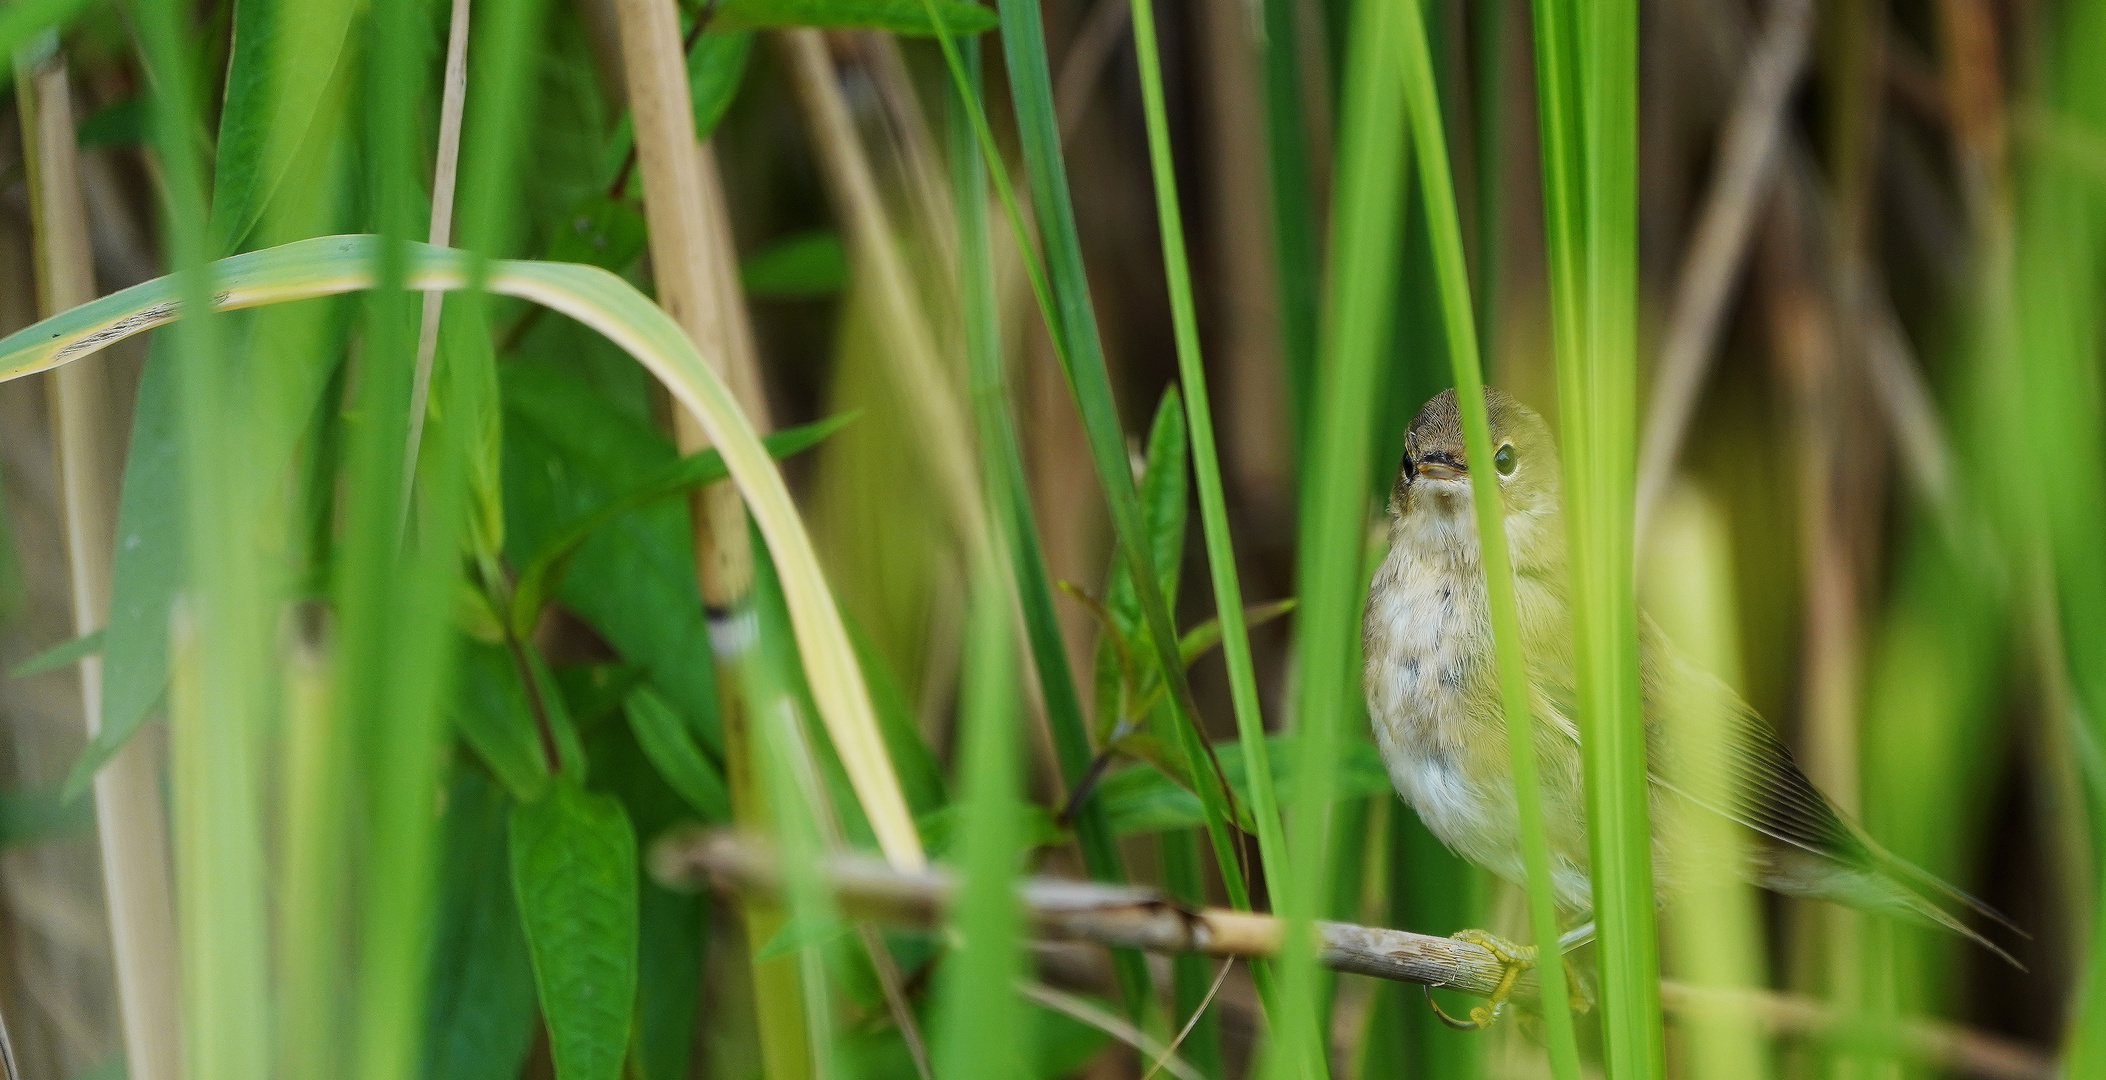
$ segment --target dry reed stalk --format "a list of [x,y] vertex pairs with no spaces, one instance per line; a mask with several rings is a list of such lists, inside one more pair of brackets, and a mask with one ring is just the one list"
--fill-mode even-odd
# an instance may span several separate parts
[[[1216,957],[1263,958],[1277,954],[1285,925],[1270,915],[1215,908],[1191,909],[1152,889],[1042,877],[1020,881],[1018,894],[1036,934],[1047,940],[1134,947],[1157,953],[1197,952]],[[2031,1047],[1959,1026],[1919,1020],[1886,1021],[1837,1012],[1818,1000],[1766,991],[1700,988],[1670,981],[1662,983],[1663,1006],[1686,1016],[1726,1011],[1757,1022],[1769,1033],[1877,1042],[1910,1059],[1975,1075],[2010,1080],[2045,1080],[2055,1074],[2052,1059]],[[1332,970],[1486,996],[1504,975],[1503,965],[1491,952],[1473,943],[1365,925],[1319,922],[1322,962]],[[858,918],[919,928],[940,927],[956,889],[955,877],[941,868],[901,872],[870,854],[847,853],[831,856],[823,867],[829,885],[848,914]],[[780,872],[771,849],[727,830],[698,830],[666,837],[651,849],[647,862],[655,879],[673,889],[717,888],[772,894],[781,888]],[[1534,979],[1525,975],[1515,988],[1515,1000],[1527,1001],[1536,994]]]
[[[470,0],[452,0],[435,166],[429,239],[431,245],[445,248],[450,243],[466,86],[466,57],[470,19]],[[404,459],[401,519],[406,522],[413,493],[413,481],[423,431],[444,295],[434,290],[423,295]]]
[[[621,46],[621,67],[633,121],[636,161],[643,188],[656,302],[683,328],[708,363],[717,367],[758,432],[770,428],[751,331],[738,286],[728,218],[713,156],[695,137],[682,35],[675,0],[612,0]],[[716,656],[726,779],[736,820],[745,828],[765,828],[766,808],[757,781],[742,701],[730,691],[753,644],[753,560],[744,507],[735,486],[724,481],[695,492],[690,503],[696,569]],[[787,920],[779,904],[748,902],[743,911],[766,1075],[777,1080],[814,1074],[800,973],[794,957],[760,961],[756,949]],[[675,439],[683,455],[708,447],[708,438],[699,420],[683,409],[674,410]]]
[[[102,768],[94,782],[101,856],[129,1073],[140,1080],[176,1080],[181,1049],[177,1037],[178,975],[167,827],[157,764],[148,741],[133,739]],[[56,370],[49,385],[77,634],[85,635],[102,627],[108,615],[119,479],[115,450],[119,443],[105,358],[97,355]],[[31,182],[41,313],[48,316],[95,299],[93,266],[81,189],[67,70],[62,54],[54,53],[37,64],[17,63],[17,90]],[[101,658],[89,655],[80,668],[84,712],[91,742],[101,719]]]

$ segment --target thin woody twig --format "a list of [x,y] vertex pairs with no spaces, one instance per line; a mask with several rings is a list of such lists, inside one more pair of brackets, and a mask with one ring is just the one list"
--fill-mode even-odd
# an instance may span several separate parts
[[[1190,909],[1154,890],[1063,879],[1033,878],[1020,882],[1019,893],[1034,933],[1042,938],[1172,953],[1195,952],[1218,957],[1260,958],[1275,955],[1283,941],[1283,924],[1272,916],[1217,908]],[[1666,980],[1662,985],[1663,1005],[1679,1016],[1726,1009],[1756,1019],[1772,1034],[1876,1043],[1895,1055],[1994,1080],[2046,1080],[2055,1074],[2051,1058],[2029,1046],[1957,1026],[1912,1019],[1894,1021],[1839,1013],[1814,1000],[1770,991],[1697,987]],[[1474,943],[1377,927],[1319,921],[1321,963],[1332,970],[1489,996],[1505,971],[1500,959]],[[873,855],[846,852],[832,856],[823,869],[846,915],[908,926],[939,926],[957,885],[942,869],[900,872]],[[698,830],[670,835],[653,847],[648,863],[655,879],[672,889],[712,886],[747,893],[775,893],[781,884],[772,851],[731,831]],[[1513,1000],[1527,1004],[1539,991],[1531,973],[1516,985]]]

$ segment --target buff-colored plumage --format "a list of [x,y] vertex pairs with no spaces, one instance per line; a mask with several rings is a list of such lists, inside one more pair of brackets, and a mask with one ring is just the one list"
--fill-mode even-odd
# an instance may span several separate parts
[[[1526,883],[1518,843],[1515,796],[1471,497],[1469,470],[1454,394],[1449,390],[1425,404],[1407,432],[1406,451],[1388,502],[1390,549],[1373,580],[1364,615],[1365,689],[1374,733],[1396,788],[1433,833],[1461,856],[1516,883]],[[1641,672],[1652,788],[1655,869],[1664,898],[1672,893],[1677,827],[1689,815],[1721,815],[1748,830],[1744,875],[1763,887],[1946,926],[2009,958],[1952,914],[1966,908],[2010,925],[1978,902],[1884,851],[1813,787],[1776,735],[1728,689],[1670,653],[1648,620],[1641,619]],[[1527,664],[1555,891],[1560,908],[1579,918],[1592,909],[1576,716],[1559,469],[1554,439],[1540,416],[1497,390],[1486,391]],[[1679,710],[1704,710],[1722,734],[1710,744],[1676,749]]]

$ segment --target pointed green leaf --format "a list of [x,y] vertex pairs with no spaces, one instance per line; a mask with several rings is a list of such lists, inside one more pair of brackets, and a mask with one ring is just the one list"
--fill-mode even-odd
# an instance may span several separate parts
[[730,819],[730,801],[720,768],[706,757],[684,718],[647,686],[639,686],[628,695],[624,708],[630,726],[641,748],[667,783],[707,822],[724,822]]
[[86,657],[99,654],[102,650],[105,631],[98,629],[86,635],[56,645],[39,653],[15,667],[9,674],[11,678],[23,678],[71,666]]
[[636,840],[627,814],[614,797],[586,792],[568,777],[558,779],[546,800],[515,806],[510,814],[511,873],[558,1080],[618,1080],[628,1045],[637,985],[638,875]]
[[687,58],[687,63],[693,119],[697,140],[707,140],[711,136],[734,98],[747,68],[753,37],[751,32],[725,32],[721,30],[701,34]]

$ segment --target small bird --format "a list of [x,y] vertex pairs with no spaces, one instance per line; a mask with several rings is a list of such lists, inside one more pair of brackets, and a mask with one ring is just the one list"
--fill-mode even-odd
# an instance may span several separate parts
[[[1373,579],[1363,616],[1364,690],[1376,739],[1395,788],[1436,836],[1461,857],[1525,887],[1506,725],[1498,681],[1467,457],[1455,393],[1450,389],[1426,403],[1411,423],[1387,505],[1389,550]],[[1820,898],[1861,910],[1942,926],[2017,962],[1953,914],[1963,908],[2017,930],[1989,907],[1883,849],[1815,787],[1766,723],[1722,683],[1673,654],[1649,619],[1641,617],[1640,658],[1657,892],[1670,896],[1678,861],[1673,826],[1693,814],[1719,815],[1748,831],[1741,873],[1751,882],[1787,895]],[[1555,442],[1541,416],[1504,393],[1487,387],[1493,468],[1503,503],[1531,701],[1555,896],[1562,911],[1585,919],[1592,907],[1567,585],[1566,536]],[[1675,747],[1678,713],[1682,709],[1710,709],[1723,746]],[[1510,967],[1534,955],[1476,933]],[[1478,1010],[1480,1026],[1498,1015]]]

